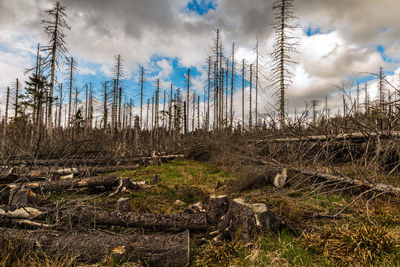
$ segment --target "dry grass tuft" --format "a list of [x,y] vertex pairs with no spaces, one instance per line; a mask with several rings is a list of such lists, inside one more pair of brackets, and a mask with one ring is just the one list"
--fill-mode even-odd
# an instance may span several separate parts
[[0,238],[0,266],[3,267],[24,266],[35,267],[62,267],[73,266],[75,261],[73,258],[66,256],[54,256],[50,257],[38,251],[33,251],[28,247],[29,246],[17,237],[14,238]]
[[305,244],[311,249],[320,252],[326,257],[343,264],[352,264],[369,265],[378,262],[385,262],[387,257],[391,254],[395,252],[397,246],[396,241],[390,233],[387,227],[376,225],[361,225],[356,228],[351,228],[347,225],[330,227],[319,233],[308,235],[305,236]]

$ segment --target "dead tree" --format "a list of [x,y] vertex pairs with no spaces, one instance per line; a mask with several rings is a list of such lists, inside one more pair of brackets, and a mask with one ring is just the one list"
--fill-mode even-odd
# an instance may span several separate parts
[[117,120],[116,122],[118,130],[121,130],[121,111],[122,95],[123,91],[121,83],[121,77],[123,77],[122,66],[123,68],[121,55],[118,54],[115,58],[116,62],[114,66],[114,72],[116,79],[116,87],[118,99],[117,98],[118,103],[117,110]]
[[256,129],[258,126],[258,93],[259,75],[259,53],[258,49],[259,43],[258,44],[258,39],[257,37],[256,52],[256,72],[255,76],[256,80],[256,86],[255,109],[255,123]]
[[[188,69],[187,76],[187,96],[186,107],[185,111],[187,112],[185,121],[185,125],[188,126],[188,121],[190,118],[190,86],[190,69]],[[190,130],[185,128],[186,129],[185,132],[186,133]]]
[[368,87],[367,82],[365,82],[365,104],[364,102],[365,108],[365,114],[367,114],[368,116],[369,112],[369,102]]
[[143,82],[144,76],[144,69],[142,66],[141,70],[141,74],[140,87],[140,127],[142,130],[143,126],[143,84],[144,80]]
[[15,90],[15,96],[14,113],[14,118],[15,120],[18,118],[19,102],[18,104],[19,96],[19,81],[20,80],[16,79]]
[[150,99],[147,99],[147,106],[146,121],[146,128],[148,131],[149,127],[149,113],[150,103]]
[[107,81],[105,81],[104,84],[104,100],[103,105],[104,103],[103,110],[103,125],[105,130],[107,127],[107,123],[108,121],[107,122],[108,113],[107,104],[108,98],[107,100],[108,95],[107,90]]
[[59,88],[59,102],[58,119],[58,127],[61,128],[62,106],[63,102],[62,99],[62,95],[63,87],[62,83],[60,83]]
[[112,129],[115,130],[116,126],[116,108],[117,94],[116,79],[114,79],[113,82],[113,93],[112,110],[111,121]]
[[48,46],[43,47],[43,51],[49,52],[48,53],[44,61],[44,65],[46,69],[50,68],[50,84],[49,99],[47,116],[47,120],[49,128],[51,128],[52,118],[52,113],[53,95],[54,85],[55,71],[61,60],[66,61],[68,51],[66,47],[64,29],[70,29],[70,27],[66,21],[67,16],[65,12],[65,8],[60,2],[56,2],[54,7],[44,11],[50,18],[50,20],[43,20],[45,33],[50,37],[50,41]]
[[245,86],[245,61],[243,58],[242,63],[242,123],[244,127],[245,121],[245,117],[244,102]]
[[3,137],[1,143],[1,150],[3,153],[4,149],[4,148],[6,137],[8,122],[8,117],[9,99],[10,89],[11,88],[7,87],[6,102],[5,113],[3,127]]
[[208,70],[207,87],[208,90],[207,95],[207,102],[206,125],[206,129],[207,133],[209,131],[210,119],[210,99],[211,81],[211,76],[210,78],[211,72],[211,55],[208,60]]
[[168,124],[168,129],[171,135],[172,131],[172,119],[173,117],[172,112],[173,96],[173,85],[171,82],[170,91],[170,98],[169,105],[168,116],[169,114],[168,119],[169,119]]
[[231,101],[230,110],[230,126],[232,129],[233,125],[233,101],[234,85],[235,61],[235,43],[233,43],[232,46],[232,58],[231,75],[231,98],[230,103]]
[[272,56],[273,60],[272,69],[271,68],[273,82],[272,86],[279,92],[280,96],[279,103],[280,101],[280,124],[282,130],[285,126],[285,94],[292,81],[291,80],[292,73],[291,66],[295,62],[291,60],[290,53],[296,51],[295,46],[298,44],[294,41],[295,37],[291,32],[296,27],[290,23],[294,18],[293,12],[294,4],[293,5],[294,0],[276,0],[273,5],[273,8],[275,12],[275,20],[273,27],[275,31],[276,37],[273,48]]
[[74,78],[74,74],[76,71],[76,64],[73,57],[71,57],[70,62],[70,66],[69,71],[70,69],[69,78],[69,100],[68,117],[68,127],[70,126],[71,120],[71,109],[72,95],[72,91]]
[[252,68],[253,70],[253,66],[251,63],[250,68],[250,80],[249,97],[249,129],[253,128],[252,127],[252,89],[253,91],[252,87],[252,83],[253,73]]
[[8,87],[7,86],[6,102],[5,112],[4,123],[5,126],[4,129],[8,127],[6,127],[8,123],[8,114],[9,104],[10,88]]

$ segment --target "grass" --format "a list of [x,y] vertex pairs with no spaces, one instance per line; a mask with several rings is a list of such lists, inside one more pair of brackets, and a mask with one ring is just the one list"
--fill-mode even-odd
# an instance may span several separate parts
[[66,256],[52,256],[46,255],[37,251],[33,251],[28,248],[24,242],[17,237],[13,237],[13,239],[0,238],[0,266],[3,267],[23,266],[38,267],[60,267],[75,266],[74,259],[70,257]]
[[193,204],[199,201],[202,202],[206,201],[210,194],[217,193],[224,193],[223,189],[216,189],[218,184],[223,184],[233,177],[232,173],[219,170],[211,165],[194,161],[186,160],[175,160],[159,166],[150,166],[131,171],[117,172],[117,174],[123,177],[127,177],[134,181],[145,181],[150,184],[154,175],[160,176],[160,181],[157,186],[139,190],[131,193],[131,205],[136,212],[171,213],[181,212],[186,207],[174,204],[177,199],[188,205]]
[[[365,207],[367,199],[361,199],[344,212],[340,220],[324,219],[305,220],[302,216],[308,213],[321,214],[333,214],[350,203],[354,197],[350,192],[338,192],[326,194],[294,191],[289,187],[280,189],[276,189],[268,185],[239,192],[229,187],[229,181],[238,177],[223,168],[217,168],[209,164],[188,160],[175,160],[159,166],[150,166],[137,169],[113,173],[123,177],[127,177],[134,181],[144,181],[151,183],[154,174],[160,176],[160,182],[155,186],[144,188],[110,198],[104,197],[88,200],[81,200],[88,196],[87,192],[80,192],[71,196],[68,192],[50,196],[50,200],[58,201],[66,197],[80,201],[86,201],[107,209],[114,209],[116,200],[122,196],[131,198],[131,211],[145,213],[157,213],[161,214],[182,212],[189,205],[199,201],[206,203],[210,194],[227,194],[230,198],[245,197],[254,203],[265,203],[275,213],[282,215],[296,223],[315,227],[315,232],[311,235],[294,236],[286,230],[273,234],[266,232],[250,245],[236,239],[231,242],[222,242],[216,243],[209,240],[198,246],[193,240],[192,266],[339,266],[348,265],[352,266],[369,265],[390,266],[397,265],[400,259],[400,216],[397,211],[400,201],[392,198],[390,202],[381,200],[371,202],[369,208],[370,218],[374,225],[368,223]],[[174,205],[176,200],[184,201],[184,205]]]

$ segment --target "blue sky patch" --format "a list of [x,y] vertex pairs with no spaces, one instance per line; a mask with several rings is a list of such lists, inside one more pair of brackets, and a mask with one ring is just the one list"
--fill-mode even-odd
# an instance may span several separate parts
[[187,7],[190,12],[194,12],[200,15],[204,15],[208,13],[209,10],[215,10],[216,8],[216,4],[214,0],[193,0],[188,3]]

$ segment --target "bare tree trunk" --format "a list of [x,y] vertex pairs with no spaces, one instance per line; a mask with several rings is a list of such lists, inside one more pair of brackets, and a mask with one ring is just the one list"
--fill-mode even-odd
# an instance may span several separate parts
[[157,81],[156,95],[155,104],[155,127],[158,132],[159,124],[159,103],[160,87],[160,82],[158,78]]
[[18,113],[19,105],[18,107],[19,91],[19,82],[17,78],[16,81],[16,85],[15,100],[14,115],[14,119],[17,119],[18,117]]
[[259,54],[258,49],[259,45],[258,43],[258,39],[257,37],[256,54],[256,89],[255,106],[255,123],[256,129],[258,126],[258,94],[259,76]]
[[285,60],[285,52],[284,54],[285,48],[286,39],[285,36],[285,25],[286,27],[285,20],[285,5],[286,4],[282,3],[281,12],[281,23],[280,50],[280,63],[279,67],[280,71],[280,121],[281,129],[282,131],[285,127],[285,64],[284,66]]
[[60,99],[59,100],[58,121],[58,127],[61,128],[61,124],[62,108],[62,103],[63,105],[62,96],[63,86],[61,82],[60,87],[60,91],[59,95]]
[[7,86],[6,102],[5,112],[4,125],[5,125],[4,129],[6,129],[8,124],[8,114],[9,104],[10,88],[8,87]]
[[170,135],[172,132],[172,120],[173,122],[172,117],[173,117],[172,115],[172,111],[173,95],[173,85],[171,82],[170,93],[170,97],[169,110],[168,115],[169,113],[169,123],[168,123]]
[[250,90],[249,97],[249,129],[252,129],[252,80],[253,74],[252,70],[253,66],[251,63],[250,68],[250,87],[249,92]]
[[147,107],[146,122],[146,128],[148,131],[149,127],[149,115],[150,103],[150,99],[147,99]]
[[[36,113],[38,98],[38,85],[36,82],[35,86],[33,98],[32,117],[32,136],[34,136],[36,131],[36,123],[37,117],[36,118],[37,111]],[[37,49],[36,62],[35,75],[37,79],[39,76],[39,68],[40,62],[40,44],[38,44]]]
[[166,110],[166,90],[164,90],[163,105],[163,110],[162,121],[162,125],[163,129],[166,129],[165,120],[166,120],[165,116]]
[[121,67],[121,56],[119,55],[117,55],[117,71],[116,84],[116,88],[118,96],[118,104],[117,111],[118,115],[117,120],[117,126],[120,131],[121,129],[121,110],[122,92],[122,88],[119,83]]
[[365,114],[369,114],[369,103],[368,88],[367,83],[365,83]]
[[229,119],[228,116],[228,91],[229,73],[229,62],[227,58],[226,65],[226,72],[225,79],[226,77],[225,88],[225,128],[227,128]]
[[214,115],[213,128],[216,129],[218,125],[217,126],[218,120],[218,99],[218,76],[219,78],[218,69],[218,59],[214,64]]
[[73,57],[71,57],[70,68],[70,76],[69,93],[69,101],[68,118],[68,127],[70,127],[71,119],[71,100],[72,94],[73,78],[73,67],[74,61]]
[[142,130],[143,126],[143,83],[144,73],[144,69],[142,66],[141,71],[141,81],[140,98],[140,127]]
[[54,32],[52,40],[51,65],[50,89],[50,91],[47,116],[48,120],[48,128],[52,129],[52,113],[53,97],[54,83],[55,73],[56,57],[57,53],[58,37],[58,35],[59,17],[60,3],[56,1],[56,10],[54,26]]
[[1,152],[4,153],[4,148],[6,137],[8,125],[8,118],[9,100],[10,89],[11,88],[7,87],[6,102],[5,113],[3,129],[3,136],[1,144],[2,145]]
[[129,127],[131,130],[132,126],[132,114],[133,116],[132,112],[133,102],[132,98],[130,99],[129,108]]
[[235,43],[233,43],[232,46],[232,61],[231,78],[231,93],[230,118],[230,126],[232,129],[233,125],[233,103],[234,85],[235,67]]
[[107,81],[105,81],[104,84],[104,101],[103,105],[104,103],[103,110],[103,120],[104,130],[108,129],[107,128],[107,119],[108,115],[107,112]]
[[192,118],[192,131],[196,130],[195,129],[195,111],[196,99],[196,95],[197,94],[193,93],[193,104],[192,115],[193,113]]
[[197,99],[198,100],[197,103],[197,125],[198,123],[197,128],[200,129],[200,96],[198,96]]
[[116,104],[117,94],[116,83],[116,79],[114,79],[113,82],[114,82],[113,87],[113,94],[112,111],[112,127],[113,131],[115,130],[116,126]]
[[242,127],[244,127],[245,121],[245,115],[244,105],[245,85],[245,62],[243,58],[242,63]]
[[214,69],[214,93],[215,97],[214,102],[214,124],[215,128],[219,128],[219,79],[220,81],[219,74],[220,76],[219,69],[219,62],[220,58],[219,53],[219,48],[220,32],[218,28],[217,30],[216,46],[215,49],[216,57]]
[[[187,123],[186,126],[190,125],[188,123],[188,122],[190,119],[190,103],[189,105],[190,101],[190,69],[188,69],[187,76],[187,99],[186,104],[187,102],[186,106],[187,106],[186,112],[187,111],[186,117],[188,121],[185,123]],[[190,129],[186,129],[186,134],[189,130]]]
[[188,132],[187,125],[188,127],[187,122],[187,112],[188,114],[187,109],[187,105],[185,100],[184,103],[184,132],[186,136]]
[[210,92],[211,82],[210,78],[211,70],[211,57],[210,55],[208,62],[208,86],[207,103],[207,108],[206,122],[206,131],[208,132],[210,128],[209,126],[210,124]]

